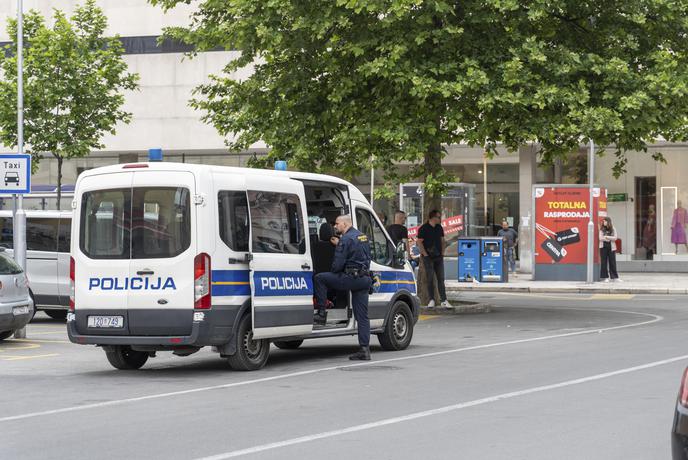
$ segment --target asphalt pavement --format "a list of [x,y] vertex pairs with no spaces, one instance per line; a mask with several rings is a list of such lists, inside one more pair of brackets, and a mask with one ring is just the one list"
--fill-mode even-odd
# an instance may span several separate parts
[[27,340],[9,340],[0,344],[0,459],[322,459],[669,459],[669,433],[681,372],[688,363],[688,296],[650,296],[623,294],[579,295],[468,293],[461,297],[493,304],[492,313],[420,318],[410,349],[400,352],[385,352],[374,345],[372,362],[351,364],[346,357],[357,348],[354,337],[306,341],[298,351],[273,349],[266,369],[248,373],[231,371],[225,361],[208,350],[183,358],[162,352],[138,371],[125,372],[112,369],[99,348],[69,344],[63,325],[40,314],[27,330]]

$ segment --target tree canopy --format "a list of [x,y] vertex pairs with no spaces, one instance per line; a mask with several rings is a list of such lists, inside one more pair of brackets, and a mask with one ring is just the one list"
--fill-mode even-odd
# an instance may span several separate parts
[[[386,171],[389,183],[399,180],[396,161],[412,164],[410,175],[425,179],[428,192],[436,197],[449,177],[439,163],[448,144],[463,143],[482,147],[494,154],[499,143],[514,151],[527,142],[537,142],[544,162],[569,153],[591,138],[601,146],[611,146],[617,157],[616,173],[623,172],[626,150],[643,150],[659,136],[671,141],[685,139],[688,110],[687,34],[688,8],[687,0],[537,0],[529,1],[507,0],[336,0],[329,2],[226,0],[149,0],[168,9],[182,3],[197,5],[188,27],[168,29],[168,34],[194,46],[198,52],[220,48],[240,51],[240,56],[196,91],[192,105],[205,112],[205,119],[230,139],[229,148],[242,151],[261,139],[272,148],[264,162],[285,158],[298,168],[309,170],[335,170],[349,176],[373,165]],[[248,66],[254,70],[248,78],[236,79],[237,71]]]
[[[124,101],[123,90],[136,90],[138,76],[127,72],[127,65],[122,58],[123,46],[117,37],[104,38],[107,25],[106,17],[93,0],[76,9],[73,17],[67,18],[60,10],[54,10],[53,26],[48,26],[44,18],[36,11],[29,11],[24,18],[24,130],[27,147],[31,152],[34,166],[40,162],[43,154],[52,154],[58,161],[58,195],[61,182],[61,172],[63,159],[87,156],[92,150],[102,148],[101,139],[105,133],[114,133],[118,122],[129,123],[131,114],[122,109]],[[17,126],[16,103],[17,95],[16,20],[9,19],[7,32],[14,40],[0,54],[0,141],[7,146],[17,146]]]

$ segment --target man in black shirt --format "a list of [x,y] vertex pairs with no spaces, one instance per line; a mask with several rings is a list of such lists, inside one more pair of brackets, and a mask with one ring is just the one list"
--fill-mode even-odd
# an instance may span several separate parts
[[394,217],[394,224],[387,227],[387,231],[392,239],[395,246],[397,246],[399,242],[406,242],[408,239],[408,230],[405,225],[406,219],[406,213],[400,210],[396,210]]
[[440,212],[436,210],[432,210],[429,214],[428,221],[420,227],[417,239],[417,244],[420,250],[422,262],[426,270],[429,299],[428,308],[435,307],[435,276],[437,276],[438,289],[440,296],[441,306],[445,308],[451,307],[446,297],[446,293],[444,275],[444,262],[443,258],[444,248],[444,232],[441,223],[441,216]]

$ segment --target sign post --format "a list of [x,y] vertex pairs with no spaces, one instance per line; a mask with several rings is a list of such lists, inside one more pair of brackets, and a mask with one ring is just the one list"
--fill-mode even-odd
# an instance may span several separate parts
[[[23,206],[23,193],[30,193],[30,177],[31,173],[30,156],[24,155],[24,137],[23,126],[24,122],[23,105],[23,0],[17,0],[17,123],[17,134],[18,156],[8,155],[3,162],[4,173],[0,178],[6,189],[11,181],[17,187],[13,192],[17,204],[13,222],[13,246],[15,259],[26,273],[26,216]],[[16,338],[26,338],[26,329],[22,328],[14,333]],[[8,166],[21,165],[25,168],[25,181],[20,183],[22,176],[20,168],[6,167]]]

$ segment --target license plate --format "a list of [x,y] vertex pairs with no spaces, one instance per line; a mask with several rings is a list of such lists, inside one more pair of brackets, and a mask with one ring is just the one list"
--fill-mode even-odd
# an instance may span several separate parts
[[123,328],[123,316],[88,316],[88,327],[93,328]]
[[13,315],[19,315],[28,314],[29,312],[29,305],[25,306],[14,307],[12,311],[13,311]]

